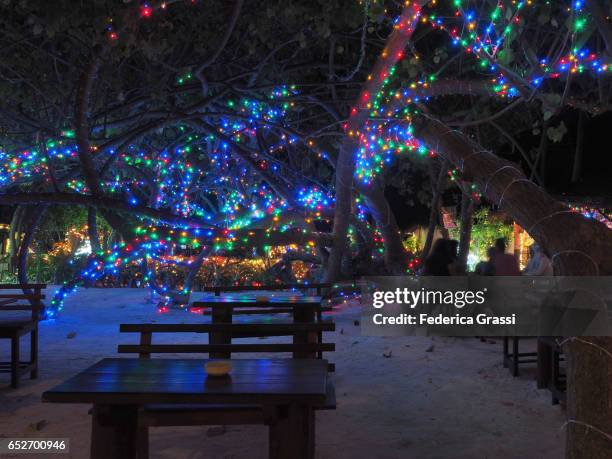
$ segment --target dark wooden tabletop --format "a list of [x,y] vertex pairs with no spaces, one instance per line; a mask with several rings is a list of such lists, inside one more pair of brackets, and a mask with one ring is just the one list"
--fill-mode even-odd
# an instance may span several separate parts
[[321,403],[325,400],[328,365],[327,360],[315,359],[232,359],[232,369],[228,377],[209,377],[205,372],[206,359],[124,359],[108,358],[101,361],[43,394],[43,401],[66,403],[134,404],[211,403],[269,405],[291,403]]
[[317,296],[279,296],[281,297],[268,296],[266,301],[258,301],[257,296],[253,295],[230,295],[226,296],[203,298],[192,302],[190,306],[199,307],[213,306],[219,304],[236,307],[267,307],[279,307],[308,306],[319,305],[321,302],[321,297]]

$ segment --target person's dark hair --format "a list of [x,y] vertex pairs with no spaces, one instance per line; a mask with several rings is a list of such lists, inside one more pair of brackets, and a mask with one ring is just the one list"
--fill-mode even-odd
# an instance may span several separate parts
[[459,241],[452,239],[448,240],[446,240],[446,244],[449,257],[451,261],[453,261],[457,259],[458,255],[458,251]]
[[432,257],[440,259],[444,258],[447,253],[447,240],[445,239],[439,239],[434,242],[432,249],[430,253],[430,257]]
[[495,240],[495,246],[501,253],[505,253],[506,247],[506,239],[502,237]]
[[489,259],[492,259],[495,255],[497,252],[497,248],[492,246],[487,249],[487,255]]
[[[456,257],[456,249],[457,245],[446,239],[437,239],[434,243],[429,256],[425,259],[423,274],[431,276],[446,276],[450,275],[448,266]],[[451,247],[455,247],[455,254],[453,257]]]

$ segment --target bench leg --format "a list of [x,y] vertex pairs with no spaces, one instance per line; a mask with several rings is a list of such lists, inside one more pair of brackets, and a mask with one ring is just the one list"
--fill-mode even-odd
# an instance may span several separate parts
[[34,379],[38,377],[38,330],[33,329],[30,336],[31,340],[30,353],[30,362],[33,366],[33,367],[30,373],[30,379]]
[[11,339],[11,385],[13,388],[17,388],[19,384],[19,372],[20,350],[20,339],[18,335],[14,335]]
[[269,432],[269,459],[313,459],[315,455],[315,432],[314,411],[310,405],[295,405],[279,407],[277,419],[270,425]]
[[560,361],[559,354],[556,349],[552,349],[552,368],[551,372],[552,376],[551,378],[552,380],[550,384],[552,385],[552,404],[555,405],[559,404],[559,400],[556,396],[557,391],[559,387],[559,382],[558,384],[560,373]]
[[538,339],[537,350],[537,389],[543,389],[548,387],[551,379],[552,359],[552,350],[544,340]]
[[513,352],[512,371],[512,375],[516,378],[519,374],[519,338],[517,337],[513,337]]

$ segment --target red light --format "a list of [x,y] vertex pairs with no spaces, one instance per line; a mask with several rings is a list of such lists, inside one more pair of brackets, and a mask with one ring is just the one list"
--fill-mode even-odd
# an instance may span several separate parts
[[151,7],[147,5],[143,5],[141,8],[141,12],[140,10],[141,17],[146,18],[147,18],[151,17],[152,13],[153,12]]

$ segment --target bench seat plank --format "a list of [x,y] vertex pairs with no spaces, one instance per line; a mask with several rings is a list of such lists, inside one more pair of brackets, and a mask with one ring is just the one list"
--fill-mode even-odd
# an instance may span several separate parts
[[132,345],[126,344],[118,346],[118,353],[144,353],[148,354],[157,353],[230,353],[253,352],[320,352],[331,352],[335,350],[335,343],[286,343],[264,344],[249,344],[168,344]]
[[281,323],[259,324],[261,323],[249,324],[219,323],[213,324],[120,324],[120,332],[127,333],[139,333],[143,332],[164,333],[187,332],[201,333],[218,332],[277,332],[290,333],[302,331],[335,331],[335,323],[330,321],[324,321],[317,323]]

